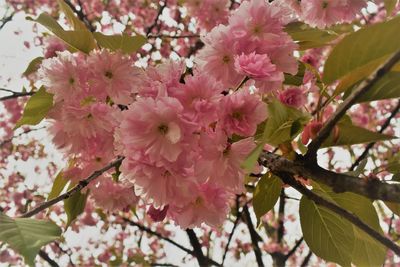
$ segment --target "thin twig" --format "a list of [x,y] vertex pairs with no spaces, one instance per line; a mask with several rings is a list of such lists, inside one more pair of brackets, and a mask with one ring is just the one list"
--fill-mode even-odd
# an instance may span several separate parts
[[294,246],[285,256],[285,261],[291,257],[296,251],[303,241],[305,239],[302,237],[298,240],[297,240]]
[[49,257],[49,256],[45,251],[41,250],[40,250],[38,254],[39,254],[40,257],[44,260],[52,267],[59,267],[58,263],[54,261],[54,260]]
[[104,167],[94,172],[88,177],[85,179],[81,181],[75,186],[69,190],[65,193],[41,204],[32,210],[28,212],[23,214],[19,217],[24,218],[30,217],[44,210],[61,201],[69,198],[76,193],[81,191],[84,188],[92,181],[94,180],[105,172],[121,164],[124,158],[123,157],[119,157],[118,159],[110,163]]
[[254,253],[256,258],[257,263],[259,267],[263,267],[265,265],[264,264],[262,260],[262,253],[258,243],[260,240],[261,242],[260,237],[255,230],[251,218],[247,205],[243,206],[243,216],[246,223],[247,224],[251,239]]
[[0,97],[0,101],[3,101],[20,97],[29,96],[33,95],[36,92],[18,92],[12,91],[8,89],[0,88],[1,91],[5,91],[9,93],[11,93],[11,95],[2,97]]
[[310,260],[312,255],[314,254],[312,252],[311,249],[304,259],[301,265],[301,267],[306,267],[308,264]]
[[383,64],[373,73],[356,88],[351,94],[338,108],[335,112],[326,122],[315,138],[308,147],[308,150],[305,157],[311,160],[316,161],[316,155],[317,151],[332,131],[335,126],[339,121],[345,114],[348,109],[364,94],[374,86],[385,74],[389,72],[392,67],[400,60],[400,50],[394,54]]
[[[392,111],[390,115],[385,121],[381,127],[379,131],[379,133],[383,133],[385,129],[389,126],[392,119],[396,117],[397,114],[400,110],[400,100],[398,100],[398,102],[396,106]],[[368,154],[369,150],[377,143],[375,142],[370,142],[365,148],[363,152],[356,160],[352,165],[350,168],[350,171],[353,171]]]
[[308,198],[313,201],[318,205],[322,206],[330,210],[344,218],[363,231],[371,237],[383,245],[390,249],[395,253],[400,256],[400,247],[389,239],[365,223],[360,219],[352,213],[332,202],[320,196],[308,189],[299,182],[292,176],[287,173],[283,172],[279,174],[279,176],[283,182],[291,186]]
[[167,0],[165,0],[163,5],[160,6],[158,12],[154,21],[147,29],[146,32],[146,36],[149,36],[152,31],[157,25],[160,17],[163,12],[163,11],[167,6]]
[[242,215],[242,211],[239,211],[239,205],[240,205],[239,201],[240,195],[236,196],[236,218],[233,226],[228,238],[227,244],[226,244],[223,256],[221,265],[223,265],[227,254],[229,250],[229,246],[232,239],[237,226],[240,220]]
[[12,137],[1,142],[0,143],[0,148],[6,144],[12,142],[12,140],[21,136],[29,133],[32,132],[44,129],[47,127],[39,127],[41,128],[30,129],[21,133],[17,135],[12,136]]

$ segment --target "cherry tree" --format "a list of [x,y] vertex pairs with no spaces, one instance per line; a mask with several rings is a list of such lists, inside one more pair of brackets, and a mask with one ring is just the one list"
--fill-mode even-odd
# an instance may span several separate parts
[[[24,45],[42,47],[42,56],[27,60],[23,88],[1,88],[0,175],[0,262],[10,265],[91,266],[182,266],[240,266],[245,264],[263,266],[317,266],[335,264],[343,266],[395,266],[400,263],[400,156],[399,152],[400,68],[400,4],[395,0],[380,1],[354,0],[246,0],[82,1],[78,0],[32,1],[6,0],[0,30],[12,24],[14,16],[24,13],[36,36]],[[47,176],[46,185],[28,184],[26,176],[40,175],[44,168]],[[25,161],[36,166],[34,173],[25,174],[21,169]],[[54,146],[53,153],[62,156],[61,164],[45,147]],[[71,239],[82,240],[71,246]]]

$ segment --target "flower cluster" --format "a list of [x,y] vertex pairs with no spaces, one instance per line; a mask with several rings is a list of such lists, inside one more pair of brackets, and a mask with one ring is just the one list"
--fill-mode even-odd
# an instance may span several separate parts
[[142,70],[135,67],[130,59],[118,53],[102,50],[86,55],[64,51],[44,61],[39,72],[47,91],[53,94],[55,104],[49,115],[53,122],[50,129],[54,143],[68,155],[72,155],[71,167],[65,171],[65,176],[75,181],[79,181],[109,162],[117,155],[126,157],[121,166],[120,184],[113,181],[109,173],[90,186],[92,196],[96,203],[107,210],[122,209],[137,202],[132,190],[147,204],[152,205],[154,218],[159,211],[173,219],[183,228],[198,226],[203,222],[215,227],[222,223],[229,208],[229,200],[233,195],[244,192],[244,171],[240,166],[255,146],[252,136],[256,133],[257,125],[267,118],[267,107],[259,96],[246,89],[222,95],[226,88],[212,77],[195,70],[193,76],[187,75],[183,78],[185,67],[181,62],[170,62]]
[[290,21],[288,14],[288,7],[284,5],[279,1],[269,3],[263,0],[244,1],[229,17],[229,21],[228,25],[220,25],[216,27],[203,38],[206,47],[200,51],[197,62],[201,67],[202,71],[214,77],[218,80],[222,82],[225,87],[232,88],[236,86],[246,77],[252,78],[253,85],[263,93],[269,92],[280,88],[284,78],[284,73],[296,74],[297,70],[297,63],[293,53],[297,46],[290,37],[283,29],[284,25]]
[[361,9],[367,6],[367,0],[300,0],[302,1],[294,0],[285,0],[301,20],[313,27],[323,28],[331,26],[335,24],[342,23],[349,23],[353,21],[357,16],[361,14]]
[[[120,154],[126,157],[121,167],[124,182],[135,187],[135,191],[147,203],[153,205],[149,211],[152,218],[162,218],[167,215],[184,228],[198,226],[203,222],[215,227],[219,226],[223,221],[229,208],[229,199],[236,193],[242,193],[244,189],[244,171],[240,166],[255,146],[252,137],[256,131],[257,125],[266,119],[267,113],[266,104],[256,95],[244,90],[225,95],[221,94],[224,90],[223,85],[210,76],[195,71],[194,75],[181,79],[185,68],[181,63],[169,62],[155,67],[148,68],[144,74],[136,101],[129,105],[127,110],[122,112],[122,120],[116,132],[116,141],[120,150]],[[233,142],[233,136],[240,136],[239,141]]]

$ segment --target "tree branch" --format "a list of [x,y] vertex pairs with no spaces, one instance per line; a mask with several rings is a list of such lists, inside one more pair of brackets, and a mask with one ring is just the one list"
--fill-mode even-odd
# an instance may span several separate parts
[[[379,131],[379,133],[383,133],[385,129],[389,126],[392,119],[395,118],[395,117],[400,110],[400,100],[398,100],[396,107],[393,109],[390,115],[385,121],[381,127]],[[350,168],[350,171],[353,171],[368,154],[369,150],[377,143],[375,142],[370,142],[365,148],[363,152],[356,160],[352,165]]]
[[229,250],[229,246],[232,239],[237,226],[240,220],[242,215],[242,211],[239,211],[239,200],[240,196],[237,196],[236,199],[236,219],[234,223],[233,227],[229,235],[227,243],[225,247],[224,253],[223,256],[221,265],[223,266],[226,256]]
[[52,267],[59,267],[58,263],[54,261],[54,260],[50,258],[48,254],[43,250],[40,250],[38,254],[41,258],[47,262]]
[[310,260],[312,255],[314,254],[312,252],[311,249],[304,259],[301,265],[301,267],[306,267],[308,264]]
[[194,255],[196,258],[199,264],[199,266],[203,267],[204,266],[209,266],[209,263],[203,253],[202,250],[201,246],[193,229],[186,229],[186,232],[189,238],[191,244],[193,248]]
[[12,94],[7,96],[1,97],[0,98],[0,102],[3,101],[15,98],[26,96],[30,96],[34,94],[36,92],[16,92],[8,89],[2,88],[0,88],[0,91],[4,91]]
[[281,156],[273,154],[269,152],[263,152],[260,156],[259,160],[262,165],[269,168],[273,174],[277,174],[283,172],[290,174],[312,179],[316,181],[321,182],[331,187],[335,193],[352,192],[364,196],[373,200],[379,199],[385,201],[400,203],[400,184],[390,184],[382,182],[377,179],[363,179],[348,175],[333,172],[322,168],[314,162],[310,162],[298,155],[296,160],[294,161],[289,160]]
[[305,239],[302,237],[297,241],[296,242],[294,246],[285,256],[285,261],[289,259],[296,251],[303,241]]
[[400,256],[400,247],[393,242],[389,239],[366,224],[356,216],[352,213],[330,201],[320,196],[308,189],[295,179],[292,175],[285,172],[278,173],[278,175],[282,180],[285,183],[291,186],[308,198],[313,201],[318,205],[322,206],[334,212],[347,220],[362,230],[371,237],[394,252]]
[[154,24],[152,24],[147,28],[146,32],[146,36],[150,35],[151,32],[156,26],[158,24],[159,18],[163,12],[164,8],[165,9],[167,5],[167,0],[165,0],[163,5],[161,5],[159,9],[155,19],[153,23]]
[[81,181],[75,186],[65,193],[41,204],[32,210],[23,214],[19,217],[24,218],[30,217],[42,211],[63,200],[67,199],[76,193],[81,191],[84,188],[92,181],[94,180],[105,172],[121,164],[124,158],[123,157],[119,157],[118,159],[110,163],[106,166],[92,173],[90,176],[85,179]]
[[335,112],[326,122],[315,138],[308,147],[308,150],[305,157],[314,161],[316,161],[316,157],[317,151],[332,131],[335,126],[340,119],[344,116],[346,112],[357,100],[360,96],[364,94],[374,86],[400,59],[400,50],[394,54],[373,73],[356,88],[351,94],[338,108]]
[[254,252],[257,262],[257,263],[259,267],[263,267],[264,265],[263,261],[262,260],[262,253],[259,246],[258,247],[258,242],[263,240],[260,240],[260,237],[255,230],[251,219],[250,213],[246,204],[244,207],[243,205],[243,216],[246,223],[247,224],[251,239]]
[[73,3],[69,0],[64,0],[64,1],[73,11],[78,17],[85,25],[89,31],[94,32],[95,32],[96,29],[95,28],[87,17],[83,10],[83,8],[82,4],[80,0],[78,0],[78,3],[80,7],[80,10],[77,9]]

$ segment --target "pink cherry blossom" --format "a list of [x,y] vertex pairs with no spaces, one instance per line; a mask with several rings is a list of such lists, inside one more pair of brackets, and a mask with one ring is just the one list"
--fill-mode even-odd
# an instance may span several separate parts
[[294,107],[299,108],[306,104],[307,98],[303,89],[296,87],[291,87],[286,89],[279,94],[279,100],[283,103],[289,106],[293,106]]
[[276,70],[276,66],[272,64],[269,58],[266,54],[259,55],[254,52],[250,53],[252,54],[246,55],[242,53],[240,56],[236,56],[235,61],[235,67],[237,72],[244,75],[254,79],[263,79],[268,78],[274,74]]
[[227,131],[228,135],[236,134],[243,136],[251,136],[255,134],[258,124],[265,120],[267,116],[267,106],[257,95],[251,94],[245,91],[242,91],[229,95],[223,99],[222,121],[223,125],[222,127]]

